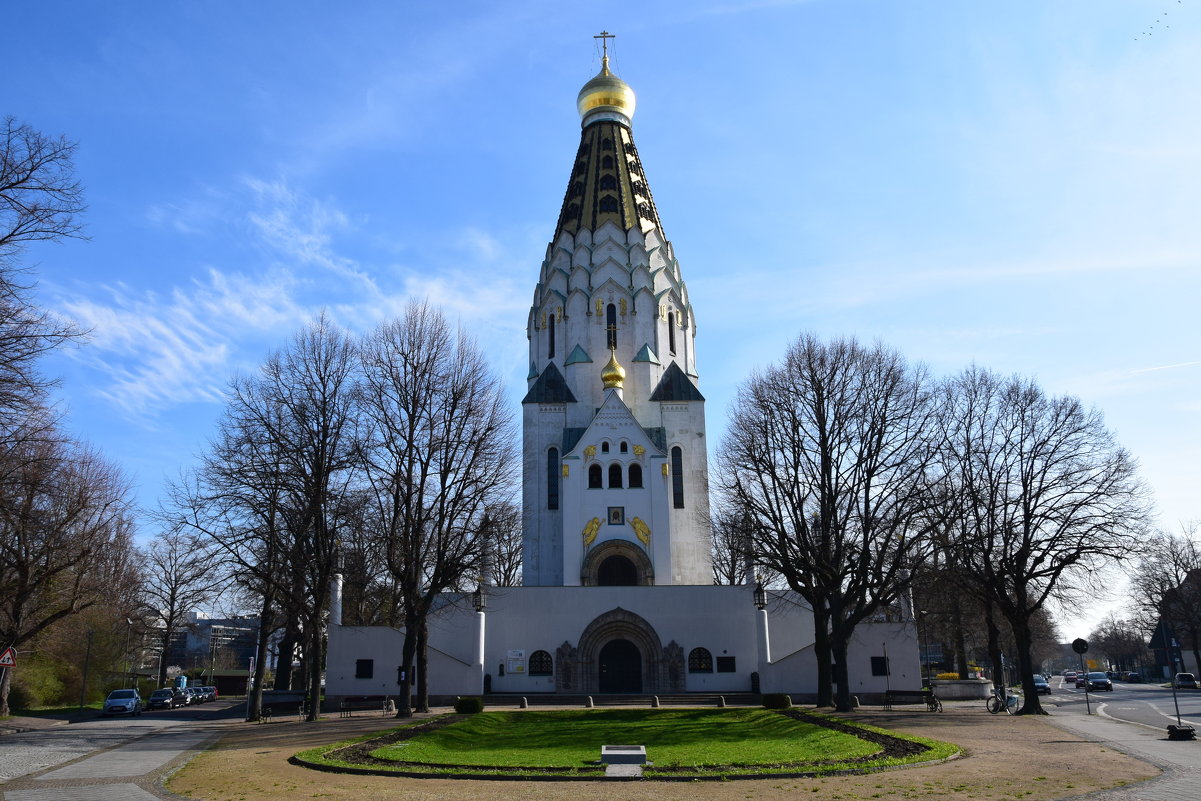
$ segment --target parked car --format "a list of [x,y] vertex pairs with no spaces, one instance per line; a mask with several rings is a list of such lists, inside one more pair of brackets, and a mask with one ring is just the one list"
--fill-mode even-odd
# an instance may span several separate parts
[[136,689],[119,689],[111,692],[104,702],[101,714],[104,716],[124,714],[135,716],[140,715],[142,708],[141,697]]
[[1185,672],[1175,673],[1174,684],[1175,689],[1197,689],[1197,682],[1194,674]]
[[1099,671],[1087,673],[1086,678],[1086,689],[1093,691],[1108,691],[1112,692],[1113,688],[1112,679],[1104,672]]
[[1039,694],[1045,694],[1049,695],[1051,692],[1051,687],[1045,676],[1037,674],[1033,676],[1033,679],[1036,691]]
[[163,709],[173,709],[185,704],[177,690],[170,688],[162,688],[152,692],[148,699],[146,707],[148,710]]
[[187,687],[182,691],[188,705],[194,705],[200,703],[197,692],[196,687]]
[[1143,678],[1140,673],[1131,671],[1126,673],[1124,677],[1124,681],[1131,683],[1143,683]]

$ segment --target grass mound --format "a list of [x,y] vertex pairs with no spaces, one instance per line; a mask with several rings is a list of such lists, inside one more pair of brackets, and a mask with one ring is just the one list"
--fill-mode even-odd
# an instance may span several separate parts
[[302,752],[295,759],[312,767],[410,775],[513,777],[594,778],[604,773],[598,762],[600,747],[607,744],[645,744],[652,765],[645,770],[648,778],[718,778],[730,776],[797,774],[813,775],[850,770],[863,771],[949,757],[958,751],[953,745],[909,738],[795,710],[781,712],[759,709],[599,709],[562,711],[496,711],[467,716],[446,716],[374,735]]

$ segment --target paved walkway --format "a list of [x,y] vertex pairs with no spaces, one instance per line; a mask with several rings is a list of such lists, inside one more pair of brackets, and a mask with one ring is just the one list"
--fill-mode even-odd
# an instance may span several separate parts
[[1201,799],[1201,740],[1189,741],[1172,741],[1168,739],[1166,727],[1154,728],[1139,724],[1123,722],[1098,714],[1090,716],[1059,714],[1048,718],[1052,723],[1087,740],[1104,743],[1122,752],[1155,765],[1164,771],[1162,776],[1126,789],[1118,789],[1095,792],[1083,797],[1091,801],[1186,801],[1190,799]]
[[3,785],[0,796],[5,801],[156,801],[180,798],[160,787],[162,777],[192,756],[193,751],[221,734],[224,726],[217,722],[206,725],[152,732],[131,741],[36,775],[17,778]]

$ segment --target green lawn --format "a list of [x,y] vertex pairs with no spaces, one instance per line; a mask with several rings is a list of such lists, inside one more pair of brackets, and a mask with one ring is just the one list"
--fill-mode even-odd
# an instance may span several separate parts
[[[889,757],[882,753],[879,746],[853,735],[764,709],[610,709],[551,711],[502,711],[481,713],[395,743],[372,748],[371,742],[388,736],[383,731],[297,753],[303,764],[328,768],[365,767],[375,771],[447,776],[464,775],[542,775],[586,777],[602,775],[603,769],[598,763],[601,745],[645,745],[652,765],[646,768],[646,777],[721,778],[752,774],[819,774],[851,769],[861,771],[948,758],[958,752],[957,746],[853,724],[851,728],[882,733],[925,745],[927,749],[908,756]],[[362,762],[345,748],[355,743],[365,743],[373,758],[391,763]],[[427,722],[414,720],[400,729]]]
[[601,746],[608,744],[646,745],[649,759],[658,767],[681,766],[743,765],[771,763],[807,763],[865,756],[875,753],[879,747],[865,741],[762,709],[664,709],[656,710],[591,710],[544,712],[486,712],[406,742],[374,750],[376,758],[428,764],[503,767],[558,768],[583,767],[598,760]]

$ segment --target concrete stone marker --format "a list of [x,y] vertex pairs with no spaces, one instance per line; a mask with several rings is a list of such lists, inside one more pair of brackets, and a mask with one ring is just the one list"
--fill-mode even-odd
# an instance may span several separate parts
[[643,775],[643,765],[647,764],[645,745],[606,745],[601,748],[601,763],[606,766],[605,778],[637,778]]
[[639,745],[606,745],[601,747],[601,764],[646,764],[646,746]]

